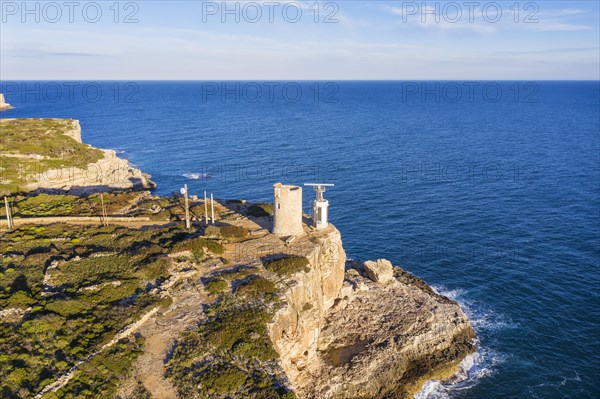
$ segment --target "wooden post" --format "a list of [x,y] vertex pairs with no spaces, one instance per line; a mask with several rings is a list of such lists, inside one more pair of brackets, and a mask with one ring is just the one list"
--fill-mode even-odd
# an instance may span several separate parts
[[102,192],[100,196],[101,198],[101,222],[103,226],[108,226],[107,213],[106,207],[103,198],[103,194]]
[[186,183],[184,186],[185,210],[185,221],[186,229],[190,229],[191,228],[190,217],[189,204],[188,191],[188,187]]
[[208,224],[208,209],[207,198],[207,194],[205,190],[204,192],[204,202],[205,218],[205,222],[207,226]]
[[13,229],[14,227],[14,225],[10,209],[7,197],[5,195],[4,199],[5,205],[6,210],[7,222],[8,229]]
[[212,192],[210,196],[211,198],[211,214],[212,224],[216,223],[215,222],[214,209],[214,201]]

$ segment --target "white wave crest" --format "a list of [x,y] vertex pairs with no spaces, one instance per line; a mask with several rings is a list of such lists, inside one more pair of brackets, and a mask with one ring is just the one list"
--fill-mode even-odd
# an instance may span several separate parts
[[[480,341],[476,338],[477,351],[465,357],[459,366],[459,370],[455,376],[449,380],[444,382],[434,380],[428,381],[414,397],[416,399],[451,399],[455,393],[474,387],[480,380],[493,374],[498,365],[506,360],[506,356],[482,345]],[[477,334],[485,330],[493,332],[507,328],[515,328],[516,324],[504,316],[497,313],[476,302],[464,299],[465,291],[461,289],[449,290],[441,286],[432,286],[435,292],[458,302],[469,318]]]
[[212,176],[210,174],[206,173],[187,173],[182,175],[184,177],[191,180],[208,179],[210,179]]

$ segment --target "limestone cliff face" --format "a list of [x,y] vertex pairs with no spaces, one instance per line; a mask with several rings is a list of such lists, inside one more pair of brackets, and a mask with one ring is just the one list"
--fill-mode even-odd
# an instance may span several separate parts
[[474,349],[473,342],[474,334],[467,318],[457,303],[435,293],[426,283],[398,268],[392,268],[388,261],[370,262],[391,270],[381,270],[382,275],[393,276],[392,280],[377,278],[360,263],[347,264],[339,231],[332,227],[319,235],[313,235],[297,244],[297,250],[307,255],[311,263],[311,272],[296,274],[288,285],[285,305],[276,316],[270,330],[273,343],[280,355],[283,368],[299,398],[313,399],[388,398],[409,398],[429,379],[447,379],[457,372],[459,362]]
[[[138,169],[131,166],[127,160],[117,157],[116,151],[101,149],[105,157],[96,162],[88,164],[86,169],[76,168],[69,168],[53,169],[28,176],[28,182],[24,187],[28,191],[68,192],[72,194],[83,194],[98,191],[104,191],[112,189],[147,189],[154,188],[155,184],[150,180],[148,175],[143,173]],[[72,120],[73,129],[67,130],[64,134],[82,143],[80,124],[78,120]]]
[[0,93],[0,110],[4,110],[11,109],[12,107],[11,105],[5,102],[4,94]]
[[305,239],[294,246],[294,253],[300,253],[308,258],[310,262],[310,272],[296,274],[288,284],[288,288],[285,294],[286,298],[286,306],[278,312],[270,329],[270,334],[276,350],[281,354],[282,366],[293,383],[302,378],[302,372],[317,356],[317,347],[321,331],[325,324],[325,314],[333,305],[338,296],[343,283],[346,257],[342,244],[340,232],[332,226],[323,232],[312,232],[310,239]]

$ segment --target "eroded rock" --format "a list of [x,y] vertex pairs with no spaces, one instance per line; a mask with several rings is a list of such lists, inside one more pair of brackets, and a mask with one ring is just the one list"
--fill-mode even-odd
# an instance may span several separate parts
[[365,261],[363,267],[368,278],[377,283],[386,285],[394,281],[393,271],[393,267],[390,261],[383,259],[379,259],[376,261]]
[[[382,259],[361,264],[349,264],[350,269],[344,275],[345,254],[334,262],[327,262],[318,255],[333,245],[341,247],[341,238],[338,231],[333,228],[319,236],[318,240],[308,237],[313,244],[310,272],[294,275],[297,284],[291,285],[286,295],[286,305],[278,314],[271,328],[271,336],[276,350],[280,353],[282,365],[298,397],[309,399],[342,399],[411,398],[428,379],[447,379],[457,372],[459,362],[474,349],[474,333],[468,319],[457,303],[434,292],[425,282]],[[364,274],[360,273],[352,267],[358,267]]]

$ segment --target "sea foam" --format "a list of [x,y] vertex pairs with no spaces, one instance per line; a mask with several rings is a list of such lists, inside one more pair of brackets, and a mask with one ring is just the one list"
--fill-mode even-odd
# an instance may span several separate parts
[[[498,366],[506,360],[506,356],[484,345],[476,337],[475,344],[477,348],[476,352],[468,355],[461,361],[457,374],[446,382],[435,380],[428,381],[414,397],[416,399],[448,399],[453,397],[461,391],[474,387],[481,380],[493,374]],[[484,305],[465,299],[466,291],[459,289],[449,290],[442,286],[431,286],[436,292],[458,302],[469,318],[477,336],[481,331],[496,331],[508,328],[515,328],[516,324],[490,309],[486,309]]]

